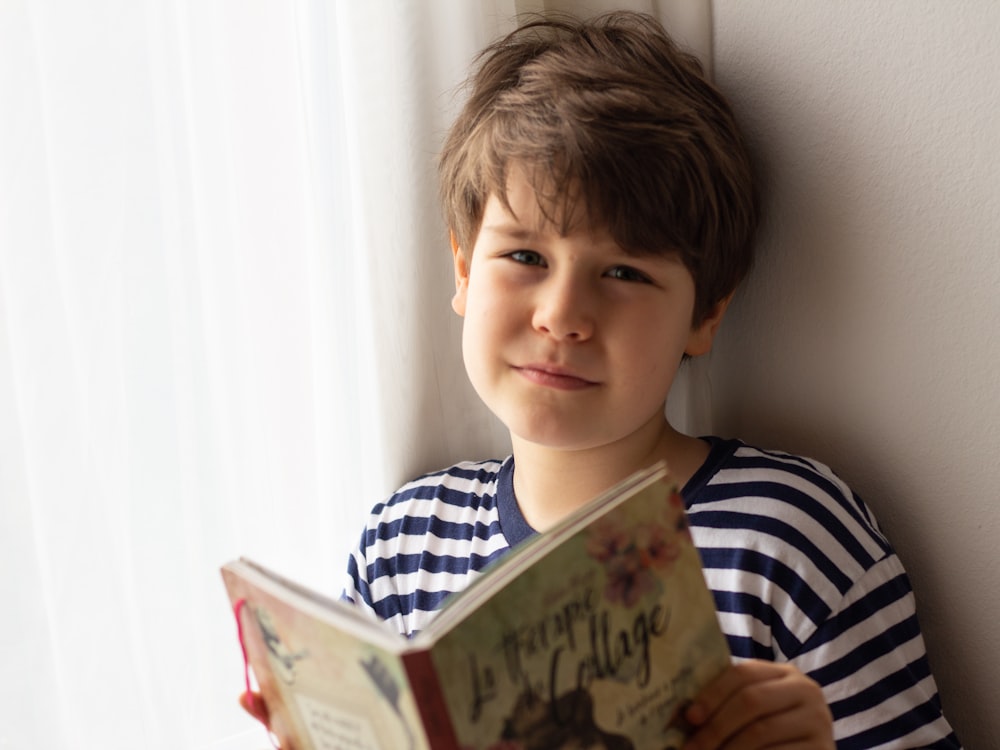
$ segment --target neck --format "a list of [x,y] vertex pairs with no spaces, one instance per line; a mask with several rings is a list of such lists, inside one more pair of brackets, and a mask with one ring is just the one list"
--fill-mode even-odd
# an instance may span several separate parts
[[709,448],[705,442],[677,432],[664,418],[625,440],[591,449],[565,450],[529,443],[512,436],[515,464],[514,487],[520,509],[526,520],[536,530],[543,531],[599,494],[633,473],[663,459],[675,480],[682,487],[707,458]]

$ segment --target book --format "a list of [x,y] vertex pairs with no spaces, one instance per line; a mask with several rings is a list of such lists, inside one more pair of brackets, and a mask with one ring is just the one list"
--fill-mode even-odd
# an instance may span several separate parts
[[730,654],[691,537],[682,500],[662,462],[632,476],[489,567],[463,591],[450,595],[428,628],[408,639],[352,604],[322,596],[243,558],[225,565],[221,573],[238,618],[244,650],[275,723],[295,739],[297,750],[552,750],[557,748],[678,749],[687,735],[682,711],[696,693],[730,664]]

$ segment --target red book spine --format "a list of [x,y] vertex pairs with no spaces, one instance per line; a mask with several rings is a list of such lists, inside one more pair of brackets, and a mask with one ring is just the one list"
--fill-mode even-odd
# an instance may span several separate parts
[[429,650],[403,654],[403,661],[430,746],[434,750],[461,750],[455,734],[446,700]]

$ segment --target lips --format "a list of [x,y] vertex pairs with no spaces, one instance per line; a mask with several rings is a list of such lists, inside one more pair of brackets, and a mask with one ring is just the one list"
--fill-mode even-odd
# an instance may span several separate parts
[[580,390],[590,388],[599,385],[594,381],[589,380],[576,374],[567,368],[546,364],[531,364],[522,366],[518,366],[514,368],[522,377],[535,384],[561,390]]

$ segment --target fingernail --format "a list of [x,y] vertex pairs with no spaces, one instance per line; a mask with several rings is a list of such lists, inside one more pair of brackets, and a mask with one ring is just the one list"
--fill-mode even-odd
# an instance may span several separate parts
[[706,719],[706,713],[703,707],[696,703],[691,703],[685,711],[685,718],[691,723],[695,725],[701,725]]

